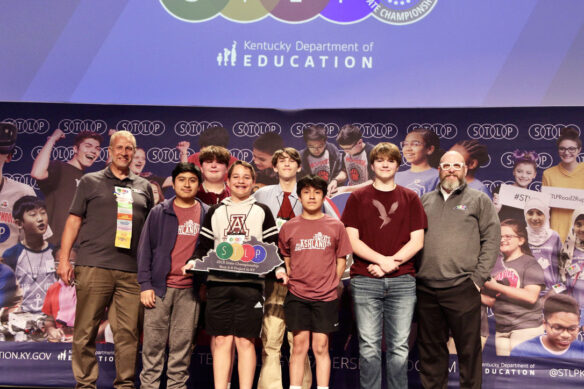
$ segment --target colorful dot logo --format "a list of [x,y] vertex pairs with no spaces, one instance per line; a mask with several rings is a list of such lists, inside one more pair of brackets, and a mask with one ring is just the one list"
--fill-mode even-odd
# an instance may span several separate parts
[[217,256],[222,260],[240,261],[245,262],[261,263],[266,259],[267,253],[265,248],[260,245],[255,245],[234,243],[222,242],[217,246],[216,251]]
[[388,24],[399,25],[411,24],[424,18],[434,7],[438,0],[160,0],[164,9],[174,17],[183,21],[195,23],[202,22],[221,16],[231,21],[241,23],[249,23],[258,21],[270,16],[275,19],[287,23],[304,23],[319,17],[330,22],[338,24],[349,24],[356,23],[371,17]]

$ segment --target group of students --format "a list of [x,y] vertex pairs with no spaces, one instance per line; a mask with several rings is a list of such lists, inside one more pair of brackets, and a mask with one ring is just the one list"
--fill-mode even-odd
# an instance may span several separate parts
[[[240,388],[252,388],[256,364],[254,339],[261,335],[266,349],[277,348],[277,364],[263,362],[258,387],[278,385],[274,378],[281,380],[279,353],[285,328],[292,332],[290,367],[290,388],[302,388],[306,368],[308,348],[311,344],[316,360],[317,388],[328,388],[330,375],[329,334],[337,330],[339,303],[338,288],[349,254],[354,253],[351,288],[355,301],[357,325],[368,326],[377,319],[369,317],[367,303],[360,302],[370,290],[369,279],[382,278],[388,273],[400,281],[393,287],[406,293],[395,298],[396,307],[407,309],[385,319],[388,349],[402,349],[394,369],[396,386],[406,383],[407,338],[415,301],[414,263],[409,261],[422,246],[426,218],[420,200],[414,192],[396,185],[393,180],[401,161],[400,149],[389,143],[380,143],[371,150],[368,162],[375,175],[373,183],[353,193],[340,221],[326,201],[329,182],[314,174],[295,180],[301,169],[301,156],[293,147],[277,150],[272,157],[272,165],[280,180],[277,185],[263,187],[252,195],[255,178],[253,166],[243,161],[236,161],[228,167],[226,181],[229,195],[208,209],[195,198],[205,180],[193,163],[180,163],[172,173],[176,196],[155,207],[150,213],[142,232],[138,253],[138,281],[141,287],[141,300],[146,308],[144,328],[142,387],[154,386],[159,382],[165,355],[166,338],[169,342],[168,383],[183,382],[188,376],[189,348],[187,339],[194,329],[196,314],[199,308],[199,296],[188,294],[189,299],[178,297],[184,288],[196,287],[201,278],[191,279],[189,270],[222,242],[233,241],[247,242],[253,237],[265,243],[277,243],[285,265],[266,277],[241,273],[210,271],[206,276],[205,330],[211,337],[215,388],[228,388],[235,349]],[[376,360],[381,358],[380,339],[372,339],[370,346]],[[372,361],[371,379],[381,381],[381,365]],[[209,149],[203,149],[200,155],[202,166],[216,161],[204,158]],[[180,215],[187,210],[198,215],[185,222]],[[284,326],[273,323],[275,317],[284,318]],[[188,247],[181,233],[189,230]],[[380,223],[370,223],[379,213]],[[213,152],[224,153],[220,148],[214,147]]]

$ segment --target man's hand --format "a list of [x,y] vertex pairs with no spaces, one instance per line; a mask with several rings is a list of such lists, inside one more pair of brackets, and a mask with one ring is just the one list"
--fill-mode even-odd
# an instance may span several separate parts
[[276,272],[276,275],[275,275],[277,279],[282,280],[282,284],[285,285],[287,285],[289,281],[289,278],[285,271],[286,270],[281,269],[280,271]]
[[74,275],[73,268],[69,260],[67,259],[61,259],[58,266],[57,271],[58,276],[62,279],[65,284],[70,285],[72,284]]
[[154,290],[150,289],[151,290],[146,290],[141,292],[140,297],[140,299],[143,305],[147,308],[154,308],[155,306],[155,295]]

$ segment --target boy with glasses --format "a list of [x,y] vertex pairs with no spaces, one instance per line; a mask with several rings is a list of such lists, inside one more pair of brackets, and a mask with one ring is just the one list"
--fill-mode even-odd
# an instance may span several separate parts
[[341,170],[342,161],[341,154],[333,144],[327,141],[327,129],[322,125],[311,125],[303,128],[303,138],[307,147],[300,152],[302,161],[301,166],[302,171],[306,174],[314,174],[319,176],[329,183],[334,178],[338,176]]
[[551,294],[545,299],[543,310],[545,334],[526,341],[514,348],[511,352],[511,356],[520,357],[558,358],[574,360],[582,360],[584,357],[584,342],[577,340],[577,336],[580,329],[579,323],[580,317],[580,310],[577,301],[571,296],[560,294]]

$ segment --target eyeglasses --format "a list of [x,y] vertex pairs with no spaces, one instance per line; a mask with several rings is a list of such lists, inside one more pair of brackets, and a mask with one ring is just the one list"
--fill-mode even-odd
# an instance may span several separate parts
[[571,146],[573,147],[558,147],[558,151],[561,153],[563,153],[567,152],[571,154],[575,153],[578,149],[579,148],[575,147]]
[[511,240],[513,238],[519,238],[519,236],[517,235],[502,235],[501,238],[501,240]]
[[580,327],[577,325],[566,327],[562,326],[558,324],[550,324],[549,322],[545,322],[548,324],[550,331],[556,334],[560,334],[566,331],[571,334],[574,334],[578,332]]
[[424,145],[422,142],[416,141],[408,142],[402,141],[404,142],[400,142],[400,148],[413,147],[420,147]]
[[308,149],[313,150],[317,150],[324,149],[326,145],[324,144],[316,146],[307,146]]
[[465,165],[464,163],[459,162],[453,163],[443,162],[439,164],[439,165],[442,170],[448,170],[452,169],[456,171],[458,171],[462,169]]

